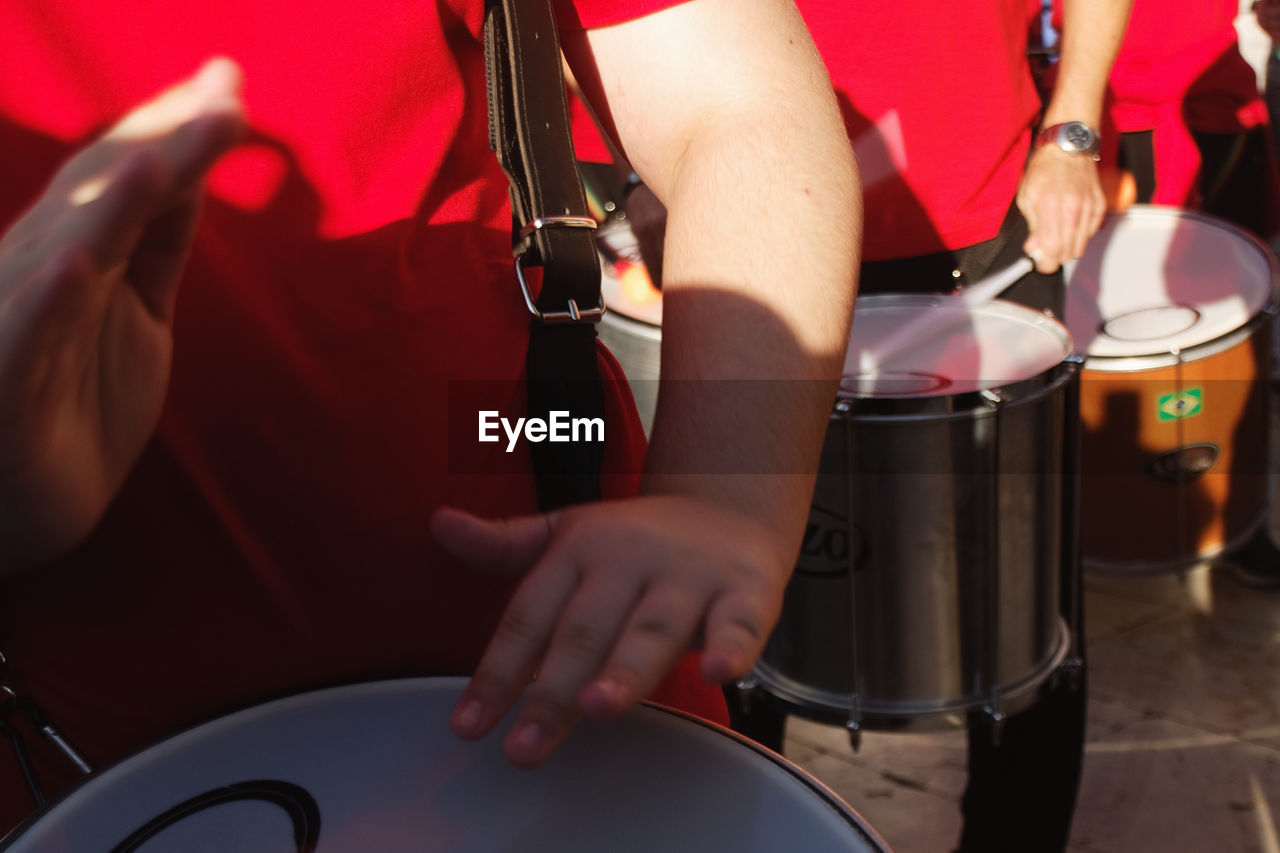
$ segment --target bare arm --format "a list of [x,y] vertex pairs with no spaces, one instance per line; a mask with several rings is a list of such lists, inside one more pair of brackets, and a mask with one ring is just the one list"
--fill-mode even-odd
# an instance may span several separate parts
[[436,533],[462,551],[488,554],[496,564],[529,571],[453,720],[463,736],[482,736],[537,671],[526,705],[506,742],[509,757],[533,765],[549,755],[579,713],[608,717],[645,695],[698,637],[704,642],[703,674],[717,682],[745,673],[759,654],[778,613],[807,514],[815,467],[845,349],[855,285],[860,208],[854,161],[823,66],[790,0],[697,0],[642,19],[591,33],[585,41],[565,45],[580,82],[616,133],[632,164],[670,209],[664,276],[663,381],[641,498],[491,525],[455,516],[437,517]]
[[[1049,144],[1033,153],[1018,193],[1018,206],[1026,217],[1031,231],[1025,248],[1030,253],[1038,252],[1042,256],[1037,265],[1042,272],[1051,272],[1068,259],[1079,257],[1105,216],[1105,203],[1096,163],[1086,156],[1065,152]],[[1095,128],[1100,126],[1107,80],[1126,26],[1133,0],[1063,0],[1063,35],[1056,85],[1042,123],[1045,127],[1068,121],[1081,121]]]
[[[705,402],[718,380],[838,380],[847,339],[860,220],[858,188],[843,127],[825,72],[800,18],[788,2],[772,0],[749,3],[750,16],[738,14],[744,4],[705,0],[669,10],[670,23],[655,17],[590,35],[610,115],[632,164],[669,208],[664,274],[663,380],[698,380],[663,387],[650,455],[648,491],[703,490],[754,515],[779,501],[792,512],[775,520],[789,542],[807,509],[807,480],[761,482],[744,491],[744,478],[675,483],[666,475],[697,465],[702,470],[743,471],[741,453],[766,452],[752,447],[747,422],[786,441],[776,442],[777,471],[809,471],[824,430],[833,390],[816,382],[775,383],[796,409],[787,413],[724,412],[726,401]],[[666,44],[665,60],[655,64],[645,45]],[[805,491],[801,501],[775,493],[775,489]],[[722,442],[723,435],[742,436],[742,442]],[[697,81],[692,91],[685,91],[684,80]]]

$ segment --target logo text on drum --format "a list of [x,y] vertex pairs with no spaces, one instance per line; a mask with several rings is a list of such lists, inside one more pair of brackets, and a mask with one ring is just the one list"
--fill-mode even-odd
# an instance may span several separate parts
[[495,410],[482,410],[478,412],[479,424],[479,441],[483,443],[499,442],[501,437],[496,431],[500,425],[507,438],[506,452],[511,453],[522,433],[525,439],[532,442],[603,442],[605,431],[604,419],[600,418],[573,418],[568,411],[550,411],[548,420],[537,418],[517,418],[514,424]]

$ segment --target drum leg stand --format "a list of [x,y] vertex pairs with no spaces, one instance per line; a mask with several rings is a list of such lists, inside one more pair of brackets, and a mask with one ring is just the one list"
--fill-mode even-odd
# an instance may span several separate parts
[[[1083,425],[1079,416],[1081,391],[1081,383],[1075,383],[1066,390],[1062,472],[1064,484],[1061,569],[1065,581],[1060,588],[1066,604],[1064,608],[1069,632],[1069,644],[1066,657],[1052,679],[1066,678],[1071,692],[1081,691],[1084,677],[1083,618],[1084,570],[1080,536],[1080,514],[1082,458],[1081,454]],[[1083,369],[1085,359],[1079,353],[1069,357],[1079,371]]]
[[749,676],[733,685],[726,685],[724,690],[730,717],[730,726],[732,730],[782,755],[787,713],[771,701],[755,679]]
[[[854,546],[855,492],[853,477],[845,477],[845,525],[847,548],[847,567],[850,597],[849,609],[850,679],[849,714],[845,724],[852,750],[856,753],[860,750],[862,726],[862,712],[858,666],[858,633],[856,579],[856,554]],[[845,458],[852,459],[854,451],[854,438],[852,422],[848,416],[849,404],[843,400],[836,404],[839,411],[843,403],[842,424]]]

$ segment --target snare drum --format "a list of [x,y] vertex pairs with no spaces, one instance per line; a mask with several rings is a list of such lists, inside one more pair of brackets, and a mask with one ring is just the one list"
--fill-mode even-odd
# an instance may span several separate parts
[[1265,520],[1267,509],[1268,388],[1271,331],[1267,313],[1275,295],[1275,259],[1261,243],[1233,225],[1215,217],[1168,208],[1140,205],[1109,219],[1069,271],[1065,318],[1080,351],[1087,354],[1081,381],[1082,461],[1081,545],[1087,567],[1125,570],[1176,569],[1242,544]]
[[[1077,373],[1066,328],[1044,314],[1011,303],[995,302],[970,310],[955,296],[885,294],[858,298],[843,383],[831,421],[801,557],[787,590],[780,620],[749,682],[803,716],[858,727],[891,728],[963,725],[966,711],[984,709],[997,719],[1026,705],[1068,653],[1070,633],[1059,613],[1067,518],[1075,472],[1068,460]],[[885,364],[875,377],[860,373],[865,353],[926,314],[930,317],[928,339]]]
[[448,716],[464,685],[463,679],[413,679],[362,684],[301,695],[240,712],[183,733],[94,776],[0,844],[7,853],[109,851],[317,851],[321,853],[459,853],[463,851],[761,851],[886,851],[885,845],[855,813],[795,766],[716,726],[654,706],[641,706],[609,725],[582,724],[545,765],[532,773],[512,767],[501,754],[501,738],[466,744],[449,733]]

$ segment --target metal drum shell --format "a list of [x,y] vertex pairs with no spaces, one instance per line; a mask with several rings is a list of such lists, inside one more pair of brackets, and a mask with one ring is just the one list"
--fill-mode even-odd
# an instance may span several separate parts
[[[1008,714],[1024,707],[1067,655],[1071,635],[1059,615],[1067,505],[1076,472],[1066,464],[1078,377],[1077,362],[1065,360],[1053,368],[991,390],[950,396],[841,399],[832,415],[802,554],[787,590],[780,620],[751,678],[798,714],[834,723],[856,718],[866,728],[934,728],[962,725],[966,711],[996,708]],[[852,523],[845,529],[845,504],[852,506]]]

